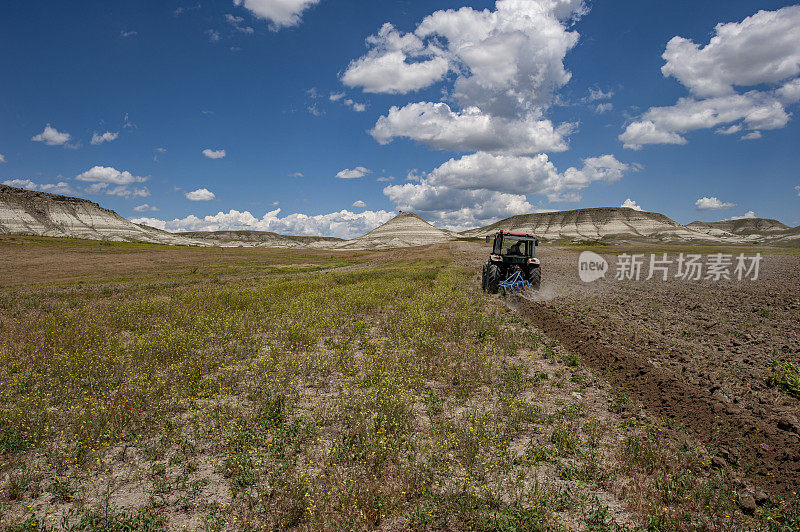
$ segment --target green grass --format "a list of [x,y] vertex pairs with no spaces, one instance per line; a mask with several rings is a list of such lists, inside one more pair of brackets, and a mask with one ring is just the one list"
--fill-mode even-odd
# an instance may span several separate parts
[[48,237],[21,235],[0,235],[0,246],[21,246],[30,247],[32,246],[56,249],[60,252],[76,248],[89,249],[97,249],[98,247],[123,249],[126,250],[151,250],[172,251],[176,249],[185,249],[192,246],[173,246],[162,244],[153,244],[138,242],[121,242],[101,241],[72,238]]
[[[632,519],[676,530],[707,523],[708,512],[727,511],[728,479],[714,484],[688,456],[665,446],[655,430],[644,430],[620,419],[631,417],[629,399],[621,392],[612,394],[555,341],[546,342],[518,316],[480,293],[472,270],[453,264],[444,252],[428,253],[423,260],[366,263],[380,255],[235,250],[227,259],[205,249],[166,253],[180,266],[73,281],[46,280],[0,293],[0,530],[163,530],[186,522],[187,528],[206,530],[270,529],[335,530],[376,529],[561,530],[564,522],[585,522],[590,530],[621,529],[607,507],[589,498],[597,489],[611,492],[617,478],[644,478],[635,499],[659,504],[659,513],[645,507]],[[66,247],[129,258],[128,245],[95,245],[67,242]],[[608,411],[602,402],[582,400],[577,393],[610,396]],[[32,244],[54,252],[60,248],[45,239]],[[181,252],[205,259],[195,266]],[[340,265],[358,265],[360,269],[333,270]],[[163,252],[146,246],[135,253]]]
[[[331,262],[285,267],[234,264],[228,279],[203,278],[190,271],[168,283],[146,276],[129,285],[103,284],[20,290],[3,295],[0,357],[0,446],[5,470],[14,470],[34,453],[52,455],[55,470],[92,472],[98,460],[107,461],[112,449],[128,445],[145,458],[157,515],[168,508],[187,507],[204,490],[197,466],[211,452],[220,459],[216,469],[229,485],[235,509],[223,519],[280,528],[302,525],[313,528],[374,526],[392,515],[403,515],[436,484],[444,485],[453,468],[465,468],[473,481],[485,475],[484,467],[501,459],[507,445],[523,428],[525,413],[510,400],[503,409],[523,412],[514,418],[481,408],[453,418],[444,413],[488,385],[507,397],[519,395],[529,383],[523,367],[511,365],[496,378],[494,370],[518,345],[499,333],[501,317],[485,311],[481,295],[468,287],[472,273],[439,260],[320,275],[315,270],[331,268]],[[69,526],[144,528],[144,515],[122,511],[97,517],[103,503],[76,489],[75,482],[48,468],[41,479],[19,477],[6,487],[6,500],[30,500],[42,482],[60,503],[87,510],[69,519]],[[432,431],[420,433],[414,428],[417,403],[430,412]],[[450,453],[453,458],[435,466],[435,458]],[[111,458],[110,467],[121,467],[126,459]],[[452,429],[463,436],[453,440]],[[426,387],[438,382],[436,392]]]
[[773,372],[767,379],[767,383],[771,386],[776,386],[788,394],[800,399],[800,368],[790,361],[774,363]]

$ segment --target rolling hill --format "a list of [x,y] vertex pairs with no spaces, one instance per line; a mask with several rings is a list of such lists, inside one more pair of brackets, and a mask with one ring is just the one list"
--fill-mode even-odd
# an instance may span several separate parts
[[487,226],[462,232],[461,236],[472,237],[479,237],[492,234],[498,230],[519,231],[534,233],[544,242],[580,241],[584,240],[614,242],[622,241],[664,243],[679,242],[732,244],[743,243],[743,239],[739,236],[720,229],[700,230],[684,226],[661,214],[620,207],[606,207],[521,215],[510,217]]
[[704,222],[696,221],[687,225],[688,228],[703,231],[722,231],[740,236],[747,242],[779,246],[796,247],[800,246],[800,226],[792,228],[777,220],[760,218],[746,218],[742,219],[713,222]]
[[281,235],[273,232],[240,230],[230,230],[226,231],[204,232],[193,232],[175,233],[184,237],[203,241],[222,247],[269,247],[292,248],[331,248],[345,241],[341,239],[332,237],[302,236],[291,236]]
[[0,184],[0,233],[79,238],[97,240],[142,242],[179,245],[209,245],[202,242],[149,227],[136,224],[120,216],[114,211],[102,208],[98,204],[84,199],[22,189]]
[[628,242],[745,245],[764,245],[800,247],[800,227],[791,228],[776,220],[756,218],[716,222],[694,222],[685,226],[661,214],[619,207],[591,208],[513,216],[486,226],[457,233],[438,228],[413,213],[403,212],[365,235],[351,240],[313,236],[287,236],[271,232],[238,230],[203,232],[171,233],[132,222],[88,200],[0,185],[0,234],[16,234],[183,245],[226,247],[314,248],[325,249],[385,249],[425,245],[466,238],[490,235],[501,229],[534,233],[544,242],[598,241],[611,243]]
[[460,238],[458,234],[438,228],[429,223],[413,213],[402,212],[392,219],[363,236],[337,245],[337,249],[381,249],[416,246],[448,241]]

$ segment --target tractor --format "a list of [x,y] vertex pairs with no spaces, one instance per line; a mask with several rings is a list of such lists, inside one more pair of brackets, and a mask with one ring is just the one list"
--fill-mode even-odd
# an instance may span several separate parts
[[[536,290],[540,288],[541,276],[540,261],[535,255],[536,246],[540,243],[534,234],[504,231],[500,230],[494,235],[493,246],[489,259],[483,267],[482,284],[483,290],[493,294],[502,289],[504,293],[508,290],[530,286]],[[487,243],[492,243],[492,236],[490,235],[485,237]]]

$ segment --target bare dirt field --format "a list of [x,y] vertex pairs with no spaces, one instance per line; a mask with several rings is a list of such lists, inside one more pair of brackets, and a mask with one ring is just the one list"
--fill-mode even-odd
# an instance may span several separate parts
[[[384,252],[341,252],[253,249],[202,249],[3,236],[0,245],[0,447],[0,530],[343,530],[798,530],[800,515],[797,504],[799,401],[791,372],[799,363],[800,255],[766,254],[758,282],[600,281],[586,285],[577,278],[578,248],[541,247],[544,281],[541,292],[504,297],[482,294],[478,277],[486,246],[464,242]],[[613,261],[619,248],[592,248]]]
[[736,465],[758,487],[781,496],[793,496],[800,486],[800,401],[782,389],[769,383],[783,363],[800,364],[800,255],[765,255],[758,281],[701,281],[663,280],[658,277],[646,282],[603,280],[589,288],[577,278],[577,252],[546,250],[543,257],[552,273],[542,292],[553,300],[526,302],[523,312],[566,347],[580,353],[588,364],[603,370],[613,384],[624,388],[652,412],[675,420],[678,433],[686,430],[714,446],[718,460]]
[[[796,499],[800,484],[800,382],[800,256],[796,252],[776,249],[668,246],[540,247],[544,279],[540,291],[507,297],[508,304],[606,378],[615,387],[629,395],[652,414],[670,422],[666,433],[678,442],[688,435],[708,446],[715,467],[734,466],[740,491],[762,501],[768,497]],[[646,268],[651,252],[660,258],[666,253],[674,260],[682,253],[763,255],[758,280],[676,280],[673,269],[665,282],[660,272],[648,281],[645,269],[640,281],[615,279],[614,267],[618,254],[643,254]],[[578,276],[578,255],[587,248],[605,257],[612,269],[605,278],[587,285]],[[463,249],[461,261],[476,270],[484,259],[483,249],[475,249],[475,260]],[[791,386],[780,386],[789,367]]]

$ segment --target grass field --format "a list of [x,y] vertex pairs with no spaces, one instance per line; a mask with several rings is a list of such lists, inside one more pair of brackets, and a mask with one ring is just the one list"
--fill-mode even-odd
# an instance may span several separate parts
[[660,424],[582,366],[579,359],[527,324],[498,300],[480,294],[473,270],[453,262],[446,251],[336,254],[325,252],[250,249],[212,250],[6,237],[0,241],[0,251],[12,265],[0,276],[0,530],[243,530],[266,529],[337,530],[456,530],[793,529],[791,509],[776,507],[751,518],[740,511],[735,488],[726,470],[711,468],[708,451],[690,444],[679,447],[660,439]]

